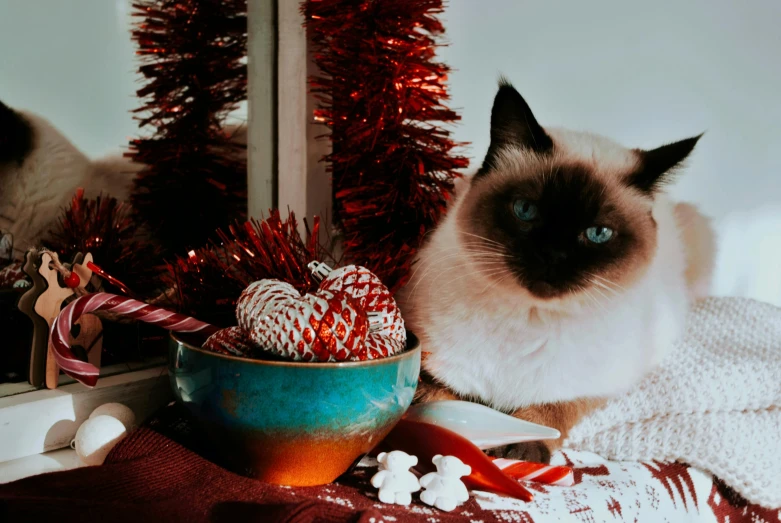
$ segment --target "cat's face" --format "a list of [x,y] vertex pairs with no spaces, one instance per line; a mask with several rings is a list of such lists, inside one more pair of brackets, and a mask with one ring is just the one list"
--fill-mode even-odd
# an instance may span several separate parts
[[629,285],[648,267],[656,248],[656,224],[652,215],[653,198],[664,178],[691,152],[699,136],[649,151],[624,148],[604,138],[578,133],[544,129],[539,126],[526,103],[514,88],[503,83],[495,100],[491,120],[491,145],[482,167],[475,176],[458,212],[457,220],[462,234],[460,240],[476,264],[495,274],[512,275],[513,280],[535,298],[542,300],[561,299],[594,289],[603,293]]

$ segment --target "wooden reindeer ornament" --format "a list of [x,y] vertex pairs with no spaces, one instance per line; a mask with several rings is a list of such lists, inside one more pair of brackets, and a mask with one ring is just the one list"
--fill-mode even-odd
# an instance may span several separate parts
[[[58,277],[61,273],[53,266],[57,262],[49,252],[44,252],[41,257],[39,273],[47,283],[47,288],[39,297],[35,304],[35,312],[46,320],[49,329],[63,307],[64,301],[77,294],[79,288],[84,292],[92,277],[92,271],[87,268],[87,264],[93,261],[92,255],[88,253],[82,259],[81,255],[77,255],[69,271],[77,276],[71,276],[75,284],[73,288],[61,285]],[[89,362],[99,368],[102,350],[102,322],[94,315],[85,313],[74,325],[74,329],[71,333],[70,345],[77,352],[83,352]],[[46,360],[46,376],[45,383],[47,388],[52,389],[57,387],[59,375],[59,369],[57,365],[49,341]]]

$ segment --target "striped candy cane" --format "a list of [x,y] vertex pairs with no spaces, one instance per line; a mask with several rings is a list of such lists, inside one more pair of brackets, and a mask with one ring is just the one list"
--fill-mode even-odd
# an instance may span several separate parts
[[84,314],[100,310],[156,325],[168,330],[182,333],[201,332],[208,337],[219,329],[213,325],[139,301],[124,297],[106,293],[96,293],[77,298],[63,309],[52,324],[51,333],[51,343],[53,347],[55,359],[59,367],[68,375],[87,386],[92,387],[96,384],[99,373],[98,368],[91,364],[77,359],[69,348],[69,336],[72,325]]
[[561,466],[551,466],[538,463],[513,460],[501,458],[497,458],[492,462],[507,475],[518,480],[531,481],[558,486],[572,486],[574,483],[574,475],[571,467]]

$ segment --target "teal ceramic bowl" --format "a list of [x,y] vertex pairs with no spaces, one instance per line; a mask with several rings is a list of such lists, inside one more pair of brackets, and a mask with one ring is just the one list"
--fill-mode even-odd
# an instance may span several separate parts
[[251,359],[228,356],[201,349],[201,340],[183,335],[172,335],[170,345],[169,376],[175,396],[195,417],[222,455],[237,472],[272,483],[295,486],[321,485],[333,481],[382,440],[401,418],[412,401],[419,376],[421,352],[417,338],[408,332],[408,345],[404,353],[388,358],[363,362],[327,363],[307,363]]

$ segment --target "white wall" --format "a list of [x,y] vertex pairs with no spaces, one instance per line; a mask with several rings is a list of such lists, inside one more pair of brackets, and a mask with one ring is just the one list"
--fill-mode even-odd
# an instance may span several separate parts
[[[455,128],[456,139],[473,142],[470,152],[476,166],[487,148],[490,106],[500,71],[509,77],[528,100],[542,125],[559,125],[599,132],[631,146],[651,147],[707,130],[675,191],[676,196],[699,203],[706,213],[716,218],[722,244],[715,293],[740,294],[781,303],[781,272],[774,267],[781,256],[781,91],[781,1],[755,0],[749,3],[726,0],[658,0],[642,2],[559,0],[450,0],[445,14],[447,37],[452,45],[441,50],[441,58],[456,69],[450,79],[454,107],[462,108],[463,123]],[[139,132],[129,112],[137,106],[137,65],[129,32],[129,0],[0,0],[0,99],[12,107],[28,109],[48,118],[91,157],[116,152]]]
[[138,87],[134,51],[129,32],[129,0],[0,0],[0,100],[14,108],[29,110],[47,118],[88,155],[95,156],[117,152],[139,131],[129,111],[139,105],[134,93]]
[[445,16],[449,46],[441,50],[440,57],[455,69],[450,78],[452,106],[462,109],[463,123],[454,129],[456,139],[473,142],[470,152],[476,168],[487,149],[490,109],[498,74],[506,74],[525,97],[542,125],[555,125],[598,132],[630,146],[651,147],[706,131],[689,163],[690,167],[672,191],[677,197],[695,202],[716,220],[722,242],[715,292],[719,294],[742,294],[781,303],[781,283],[775,275],[781,247],[781,1],[736,2],[729,0],[580,1],[450,0]]

